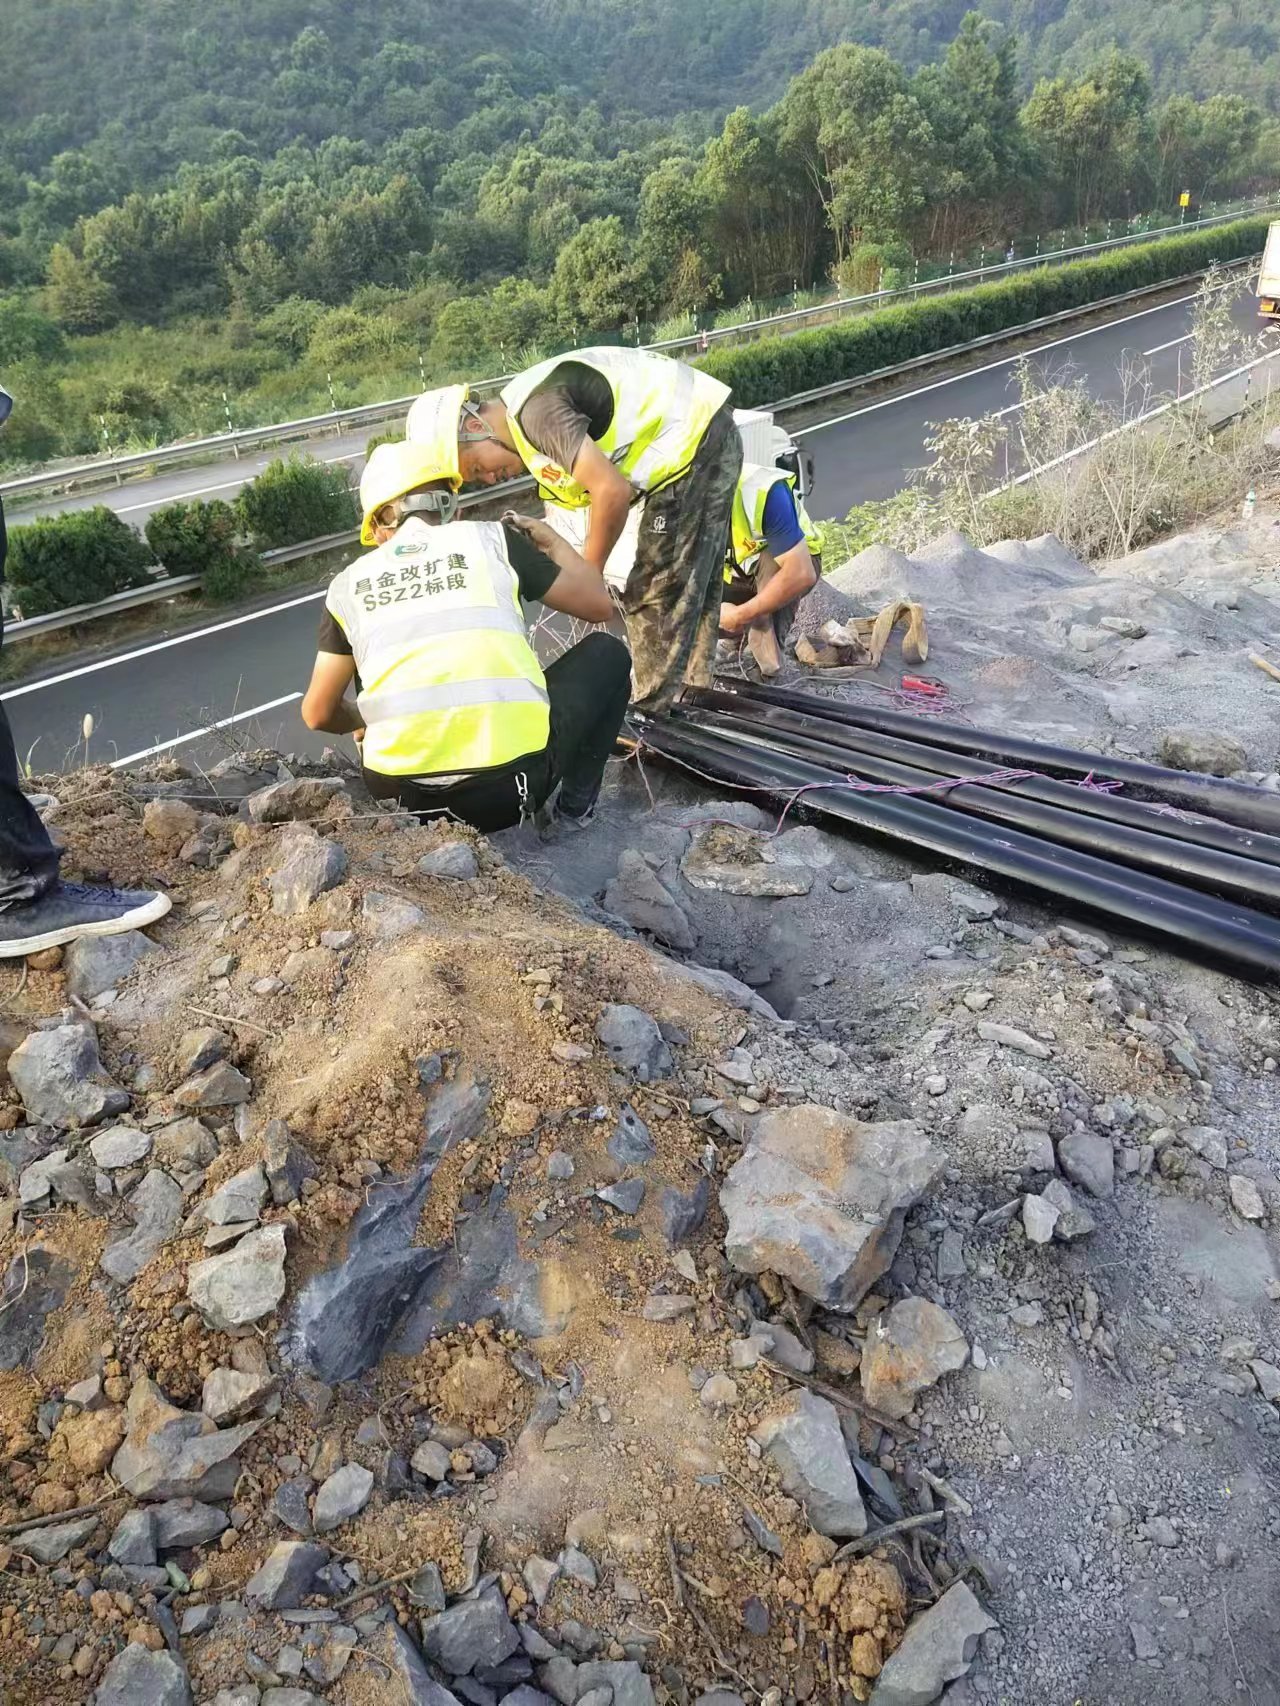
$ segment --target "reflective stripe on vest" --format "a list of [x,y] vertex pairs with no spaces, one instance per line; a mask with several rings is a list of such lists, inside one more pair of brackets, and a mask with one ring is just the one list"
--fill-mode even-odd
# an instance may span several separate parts
[[653,491],[687,471],[713,417],[729,398],[729,389],[700,370],[654,353],[602,347],[571,352],[545,361],[516,377],[500,394],[508,414],[508,426],[518,454],[542,487],[544,496],[566,508],[588,508],[591,495],[564,470],[535,448],[522,432],[518,414],[532,393],[567,361],[587,366],[601,374],[609,385],[615,406],[608,430],[594,442],[639,491]]
[[367,727],[362,756],[369,769],[392,775],[466,774],[505,764],[545,748],[549,737],[549,705],[544,678],[526,634],[517,578],[508,558],[502,526],[494,522],[457,522],[437,528],[411,517],[391,541],[344,570],[330,589],[329,606],[346,631],[363,688],[357,702]]
[[764,514],[770,494],[779,483],[791,488],[799,522],[811,554],[820,552],[820,539],[795,488],[796,480],[792,473],[777,467],[748,466],[744,470],[734,494],[731,531],[731,554],[725,569],[725,581],[731,581],[735,573],[750,575],[754,572],[759,555],[764,548]]

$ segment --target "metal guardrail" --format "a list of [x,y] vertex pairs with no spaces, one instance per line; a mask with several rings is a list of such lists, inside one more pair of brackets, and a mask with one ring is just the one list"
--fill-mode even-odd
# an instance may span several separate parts
[[[260,427],[241,429],[118,457],[47,470],[0,483],[0,497],[12,497],[110,478],[121,484],[124,474],[228,451],[238,460],[241,450],[315,436],[329,430],[375,425],[408,409],[418,393],[404,397]],[[643,347],[660,352],[697,349],[807,323],[822,316],[870,307],[1051,265],[1066,264],[1081,257],[1224,224],[1278,210],[1274,204],[1248,213],[1238,211],[1017,259],[886,290],[849,297],[680,338],[655,342]],[[473,382],[476,392],[499,388],[515,376],[506,374]]]
[[[856,375],[766,405],[772,413],[779,414],[880,383],[1005,342],[1198,280],[1203,274],[1192,273],[1047,316],[860,375]],[[6,645],[177,596],[199,587],[200,575],[162,578],[147,586],[127,590],[96,603],[89,603],[6,624],[3,632]],[[267,566],[285,565],[359,542],[360,529],[356,528],[262,553],[260,560]],[[534,491],[537,482],[524,477],[462,496],[460,510],[495,504]],[[1211,391],[1249,369],[1243,367],[1165,406]],[[796,437],[822,429],[820,422],[797,430]],[[1258,358],[1249,368],[1280,355],[1279,349]],[[1257,256],[1234,265],[1250,266]]]

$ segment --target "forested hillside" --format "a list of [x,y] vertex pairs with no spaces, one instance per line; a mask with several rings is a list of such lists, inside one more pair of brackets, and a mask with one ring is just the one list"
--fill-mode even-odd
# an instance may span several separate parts
[[[17,461],[204,430],[407,390],[412,378],[488,370],[590,336],[831,282],[858,288],[923,256],[1172,207],[1185,189],[1198,204],[1276,182],[1280,61],[1268,56],[1261,0],[1214,9],[1187,50],[1251,53],[1257,93],[1163,94],[1142,60],[1105,44],[1102,23],[1072,24],[1075,7],[1152,27],[1166,0],[986,0],[1014,29],[923,0],[544,0],[227,0],[203,13],[171,0],[7,0],[0,9],[0,374],[21,399],[0,453]],[[1176,15],[1180,40],[1201,9],[1194,2]],[[1164,89],[1178,81],[1164,40]]]

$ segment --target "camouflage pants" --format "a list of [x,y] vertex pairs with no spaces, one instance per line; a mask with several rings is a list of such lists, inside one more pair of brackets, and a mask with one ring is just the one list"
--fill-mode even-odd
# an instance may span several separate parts
[[732,503],[743,460],[742,442],[727,402],[712,420],[686,475],[645,498],[635,562],[622,597],[633,663],[634,703],[649,711],[659,710],[676,698],[684,685],[710,686],[713,679],[725,556],[730,533]]

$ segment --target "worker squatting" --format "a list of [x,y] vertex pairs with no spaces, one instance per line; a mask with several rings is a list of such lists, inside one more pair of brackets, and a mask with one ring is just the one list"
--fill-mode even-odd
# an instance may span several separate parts
[[[535,817],[547,828],[588,823],[629,699],[644,711],[661,710],[689,686],[711,685],[718,641],[744,636],[764,674],[773,674],[794,606],[817,581],[816,538],[786,470],[745,466],[726,386],[691,366],[648,352],[595,347],[548,360],[515,377],[493,400],[476,401],[464,384],[428,391],[410,409],[404,440],[375,447],[361,479],[362,543],[372,549],[336,577],[328,592],[313,675],[301,708],[308,727],[357,738],[370,791],[425,816],[447,813],[488,832]],[[531,602],[591,624],[606,624],[617,614],[603,574],[634,504],[642,506],[635,560],[620,599],[628,644],[605,632],[590,633],[543,670],[527,635],[522,606]],[[510,513],[501,521],[458,520],[457,495],[464,485],[493,485],[529,473],[546,501],[588,514],[581,551],[544,521]]]

